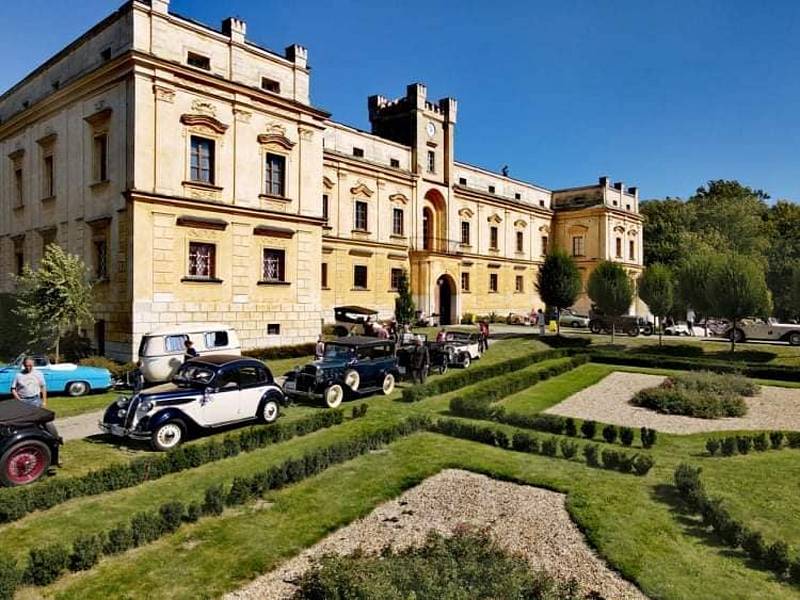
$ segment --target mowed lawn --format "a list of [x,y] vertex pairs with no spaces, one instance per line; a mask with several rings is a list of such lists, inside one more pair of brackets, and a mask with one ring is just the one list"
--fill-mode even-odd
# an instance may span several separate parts
[[[47,588],[25,588],[19,597],[99,598],[130,597],[212,598],[237,588],[370,510],[444,468],[458,467],[567,493],[567,508],[600,554],[651,597],[668,599],[769,598],[800,598],[800,590],[751,565],[739,554],[720,545],[683,514],[671,484],[675,465],[685,461],[703,466],[703,479],[712,494],[722,496],[735,516],[763,533],[768,543],[780,538],[800,549],[800,517],[795,496],[800,485],[800,451],[787,449],[731,458],[710,458],[703,453],[707,435],[680,436],[660,434],[655,448],[643,452],[636,442],[632,451],[651,453],[657,466],[644,478],[587,467],[581,458],[570,460],[518,453],[428,433],[417,434],[271,494],[266,499],[187,526],[148,546],[106,559],[88,573],[67,576]],[[155,509],[166,500],[200,501],[207,486],[261,471],[303,451],[392,423],[411,413],[446,416],[450,397],[470,392],[470,388],[408,404],[398,402],[399,390],[391,396],[367,398],[368,416],[302,437],[172,475],[130,489],[74,500],[0,527],[3,548],[21,559],[31,547],[58,541],[67,543],[80,533],[105,531],[137,512]],[[544,410],[621,368],[589,363],[501,400],[507,411],[531,414]],[[128,460],[143,451],[113,447],[101,441],[84,440],[66,445],[64,460],[81,460],[83,467],[58,471],[59,478],[116,461]],[[511,340],[496,343],[478,364],[489,364],[545,347],[535,340]],[[282,418],[292,419],[322,408],[295,405]],[[537,366],[559,363],[559,358]],[[455,369],[443,377],[458,376]],[[533,432],[542,440],[549,435]]]

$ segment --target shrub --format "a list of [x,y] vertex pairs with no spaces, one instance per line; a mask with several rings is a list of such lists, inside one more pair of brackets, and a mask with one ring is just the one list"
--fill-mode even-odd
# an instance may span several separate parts
[[655,445],[657,437],[657,433],[656,430],[643,427],[640,430],[640,437],[642,444],[643,448],[648,449]]
[[784,437],[784,433],[781,431],[772,431],[769,435],[771,447],[776,450],[781,448],[783,443]]
[[618,434],[617,428],[613,425],[609,424],[604,427],[602,431],[603,437],[607,443],[613,443],[616,441]]
[[585,420],[581,425],[581,432],[583,436],[587,439],[594,439],[596,432],[596,423],[591,420]]
[[676,387],[657,387],[640,390],[631,400],[632,404],[662,413],[709,419],[725,417],[736,417],[743,416],[746,412],[746,404],[742,398],[731,394],[717,395],[692,389],[683,389]]
[[353,419],[357,419],[363,417],[367,414],[368,405],[365,403],[360,403],[362,404],[352,406],[351,417]]
[[599,466],[599,447],[595,444],[590,444],[583,447],[583,454],[585,458],[588,466],[595,467]]
[[800,558],[795,558],[795,560],[791,563],[789,571],[789,577],[793,584],[800,584]]
[[632,465],[634,471],[637,475],[642,476],[646,475],[651,469],[654,465],[654,459],[648,455],[641,455],[637,454],[634,458]]
[[570,417],[565,420],[565,431],[566,435],[573,437],[577,436],[577,427],[574,419]]
[[222,514],[224,506],[225,495],[222,484],[206,488],[204,501],[202,507],[202,511],[204,515],[215,516]]
[[737,442],[735,437],[724,437],[721,442],[721,451],[724,456],[733,456],[736,452],[737,446]]
[[186,512],[183,516],[184,521],[191,523],[199,520],[202,515],[203,510],[201,504],[197,502],[192,502],[186,507]]
[[736,548],[742,544],[744,537],[744,527],[737,521],[733,519],[729,519],[725,522],[720,524],[718,532],[723,541],[732,548]]
[[715,456],[717,452],[720,448],[720,443],[719,439],[715,438],[709,438],[706,442],[705,446],[707,450],[711,456]]
[[538,440],[534,437],[527,433],[521,432],[515,432],[512,437],[512,449],[522,452],[533,453],[538,452]]
[[258,348],[242,351],[242,355],[263,360],[277,360],[289,358],[296,358],[306,356],[313,355],[315,351],[315,342],[286,346],[275,346]]
[[101,537],[97,535],[81,535],[73,543],[72,552],[69,558],[69,569],[74,572],[91,569],[98,562],[103,550],[103,541]]
[[543,455],[554,457],[557,453],[558,443],[557,438],[552,437],[543,441],[541,445],[541,451]]
[[507,434],[503,431],[495,431],[495,444],[499,447],[504,449],[509,447],[509,439]]
[[781,577],[786,572],[790,565],[788,545],[782,541],[776,541],[767,548],[764,557],[764,561],[767,567]]
[[800,432],[788,432],[786,435],[787,442],[790,448],[800,448]]
[[627,427],[621,427],[619,431],[619,435],[621,443],[625,446],[629,447],[632,445],[634,438],[634,432],[631,428]]
[[128,363],[122,364],[102,356],[89,356],[78,360],[79,365],[107,369],[111,374],[112,378],[118,379],[122,379],[126,373],[135,369],[135,365],[132,363]]
[[744,531],[742,538],[742,547],[753,560],[758,561],[762,560],[766,556],[767,548],[763,540],[763,536],[758,532],[747,530]]
[[174,532],[179,528],[183,520],[186,511],[183,503],[179,501],[173,501],[163,504],[159,508],[159,513],[164,533]]
[[753,448],[757,451],[761,452],[765,451],[769,449],[769,442],[765,433],[762,432],[752,437]]
[[16,561],[5,553],[0,553],[0,599],[7,600],[11,600],[17,587],[21,581],[21,574],[17,567]]
[[43,586],[51,583],[56,580],[67,567],[69,563],[70,555],[68,549],[62,544],[52,544],[50,545],[31,549],[29,553],[28,565],[26,573],[25,579],[35,585]]
[[566,439],[562,439],[560,442],[560,447],[562,456],[566,459],[570,459],[576,456],[578,449],[578,445],[573,441]]
[[736,443],[737,451],[741,454],[748,454],[752,446],[752,439],[748,436],[736,436]]
[[711,371],[681,373],[668,378],[673,386],[679,389],[690,390],[722,396],[729,395],[752,397],[759,392],[759,386],[738,373],[722,375]]
[[118,554],[127,550],[133,546],[133,541],[130,529],[127,524],[122,524],[115,527],[108,532],[103,549],[106,555]]
[[607,449],[602,451],[601,455],[602,461],[604,468],[609,469],[616,469],[619,465],[619,459],[620,457],[618,452],[614,450],[609,450]]
[[684,463],[679,464],[674,473],[674,481],[677,488],[690,507],[694,509],[700,509],[703,504],[705,497],[705,492],[700,477],[701,469]]
[[231,487],[225,499],[225,504],[229,506],[241,505],[248,501],[251,496],[251,488],[248,480],[241,477],[234,477]]
[[162,535],[164,530],[160,515],[152,513],[141,512],[134,515],[131,519],[131,524],[130,528],[132,537],[133,546],[137,547],[148,544],[157,539]]
[[518,427],[540,431],[549,433],[560,434],[564,432],[566,425],[566,420],[562,417],[556,415],[544,414],[525,415],[525,414],[514,413],[496,412],[494,416],[495,420],[502,423]]

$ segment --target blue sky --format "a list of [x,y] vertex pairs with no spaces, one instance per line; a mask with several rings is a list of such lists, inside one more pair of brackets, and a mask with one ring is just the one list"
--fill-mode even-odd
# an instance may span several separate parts
[[[508,163],[511,175],[553,188],[591,183],[604,174],[640,187],[643,197],[687,196],[708,179],[733,178],[768,191],[773,198],[800,198],[800,2],[732,0],[677,2],[605,1],[513,2],[433,1],[373,2],[365,0],[282,2],[275,0],[172,0],[172,10],[215,26],[227,15],[246,19],[250,40],[279,51],[293,42],[308,46],[312,77],[312,102],[331,111],[337,120],[368,130],[366,99],[369,94],[402,95],[408,82],[425,81],[432,99],[450,95],[459,99],[459,122],[456,130],[458,159],[497,170]],[[4,2],[0,12],[0,89],[4,90],[120,4],[113,0]]]

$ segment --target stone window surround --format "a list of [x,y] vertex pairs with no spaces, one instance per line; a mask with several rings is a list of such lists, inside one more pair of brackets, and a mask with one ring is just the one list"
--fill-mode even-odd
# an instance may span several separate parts
[[[89,137],[91,145],[91,149],[92,161],[88,166],[91,170],[88,178],[91,183],[89,187],[94,190],[104,187],[110,182],[110,167],[109,160],[110,154],[109,150],[111,141],[110,128],[111,117],[113,113],[112,108],[103,106],[103,100],[96,106],[100,109],[88,116],[84,117],[84,121],[89,125]],[[105,164],[101,164],[97,155],[96,146],[96,140],[105,136],[105,154],[103,158]]]
[[[57,173],[55,160],[56,156],[55,152],[55,148],[57,137],[57,133],[50,133],[37,140],[40,150],[42,171],[41,182],[41,201],[55,200],[56,180]],[[48,168],[48,159],[51,161]]]

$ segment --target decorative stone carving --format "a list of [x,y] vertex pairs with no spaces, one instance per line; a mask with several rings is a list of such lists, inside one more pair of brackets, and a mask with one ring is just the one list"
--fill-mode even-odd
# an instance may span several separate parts
[[354,196],[361,196],[369,198],[373,195],[374,191],[369,188],[365,183],[359,181],[355,186],[350,189],[351,194]]
[[180,119],[181,123],[188,126],[194,126],[205,127],[216,133],[221,134],[225,133],[229,126],[223,123],[212,116],[201,114],[183,114]]
[[467,207],[463,207],[465,208],[461,208],[458,212],[459,216],[466,218],[472,218],[474,215],[473,211],[469,208]]
[[323,183],[324,187],[328,189],[332,189],[334,187],[335,183],[335,182],[326,176],[323,176]]
[[298,129],[298,134],[302,140],[308,141],[313,140],[314,130],[310,128],[300,126]]
[[191,106],[193,112],[211,116],[213,117],[216,116],[216,107],[210,102],[205,100],[197,99],[193,99]]
[[389,196],[390,202],[398,204],[406,205],[409,203],[409,199],[401,193],[396,193]]
[[241,109],[233,109],[234,117],[237,122],[245,123],[246,124],[250,122],[252,117],[252,113],[248,111]]
[[175,90],[161,85],[156,84],[153,86],[153,90],[155,97],[156,101],[160,101],[168,103],[174,103],[175,95]]
[[493,214],[487,218],[487,221],[491,223],[498,224],[502,222],[502,218],[497,214],[495,213]]
[[547,225],[543,225],[539,227],[539,231],[543,233],[549,233],[550,231],[550,227]]
[[527,227],[527,222],[521,219],[517,219],[514,223],[514,226],[518,228],[523,228]]

